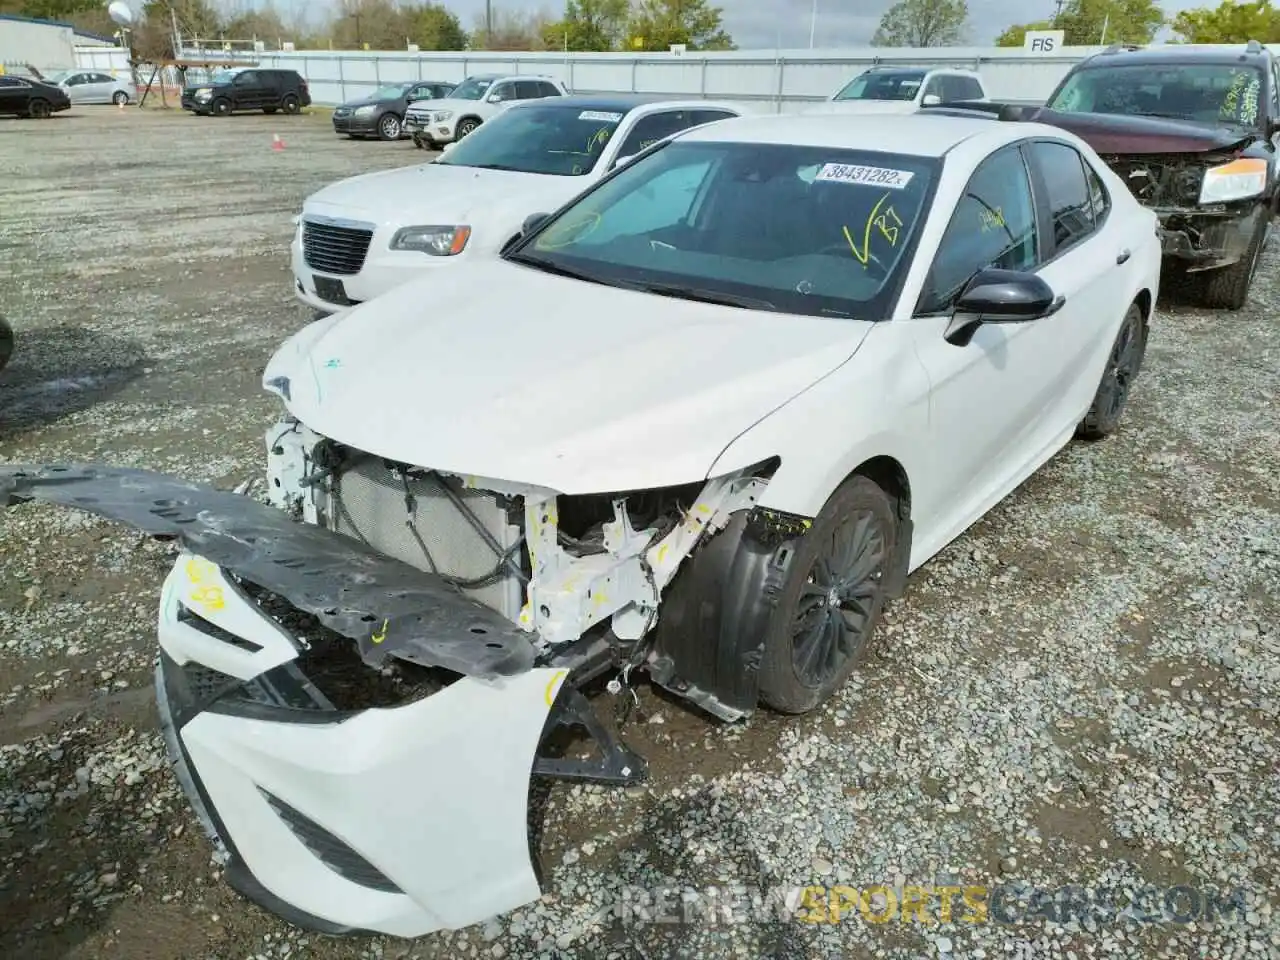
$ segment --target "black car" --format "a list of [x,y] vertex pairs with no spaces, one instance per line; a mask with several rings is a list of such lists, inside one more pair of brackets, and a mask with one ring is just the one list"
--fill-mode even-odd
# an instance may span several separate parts
[[0,315],[0,371],[7,365],[12,355],[14,347],[14,336],[12,328],[4,318]]
[[1236,310],[1244,305],[1274,218],[1280,214],[1280,171],[1276,160],[1280,142],[1280,61],[1260,43],[1253,41],[1242,47],[1195,48],[1171,44],[1142,49],[1117,45],[1074,66],[1047,100],[1044,108],[1024,118],[1061,126],[1086,140],[1127,185],[1138,200],[1158,214],[1166,262],[1188,275],[1205,306]]
[[383,140],[398,140],[403,134],[403,123],[406,111],[410,103],[447,97],[456,84],[438,81],[409,81],[382,86],[369,97],[344,103],[335,109],[332,117],[335,133],[353,138],[376,136]]
[[9,76],[0,76],[0,115],[11,115],[41,119],[49,118],[53,113],[68,110],[71,106],[69,95],[62,88],[29,77]]
[[289,114],[296,114],[312,103],[307,82],[297,71],[286,70],[250,68],[231,73],[216,73],[210,82],[186,87],[183,92],[181,102],[183,108],[199,115],[226,116],[235,112],[256,111],[273,114],[279,111]]

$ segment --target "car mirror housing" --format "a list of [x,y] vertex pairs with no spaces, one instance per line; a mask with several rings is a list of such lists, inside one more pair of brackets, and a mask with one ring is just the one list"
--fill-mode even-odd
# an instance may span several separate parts
[[979,271],[967,284],[955,303],[952,322],[945,335],[948,342],[958,346],[966,345],[981,324],[1017,323],[1037,320],[1057,312],[1065,303],[1065,297],[1055,294],[1052,288],[1036,274],[1020,271],[992,268]]
[[534,213],[527,217],[523,222],[521,228],[521,236],[527,235],[536,230],[551,217],[549,213]]
[[942,98],[936,94],[927,94],[922,97],[922,106],[934,106],[942,103]]

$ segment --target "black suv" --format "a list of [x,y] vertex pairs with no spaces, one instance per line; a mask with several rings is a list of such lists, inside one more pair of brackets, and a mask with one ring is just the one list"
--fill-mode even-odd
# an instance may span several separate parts
[[71,105],[68,93],[60,87],[29,77],[0,75],[0,115],[12,115],[37,119],[46,119],[54,113],[70,109]]
[[1040,109],[1023,118],[1061,126],[1086,140],[1127,185],[1138,200],[1158,214],[1166,261],[1188,275],[1205,306],[1235,310],[1244,306],[1275,216],[1280,215],[1280,175],[1276,157],[1280,146],[1280,64],[1262,43],[1252,41],[1241,47],[1196,48],[1170,44],[1143,49],[1116,45],[1075,65]]
[[297,71],[287,70],[249,68],[229,75],[222,75],[209,83],[185,88],[182,95],[182,107],[200,115],[225,116],[242,111],[261,111],[271,114],[281,111],[287,114],[295,114],[312,103],[306,80]]

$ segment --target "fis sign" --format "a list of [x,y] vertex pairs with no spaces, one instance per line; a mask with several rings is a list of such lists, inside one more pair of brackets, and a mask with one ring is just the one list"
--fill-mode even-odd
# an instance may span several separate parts
[[1023,48],[1028,52],[1036,54],[1052,54],[1064,47],[1065,31],[1061,30],[1043,30],[1039,31],[1026,31]]

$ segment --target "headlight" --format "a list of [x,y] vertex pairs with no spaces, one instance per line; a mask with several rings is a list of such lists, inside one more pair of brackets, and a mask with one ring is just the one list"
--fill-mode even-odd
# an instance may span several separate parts
[[438,123],[450,120],[453,116],[453,111],[442,111],[440,112],[436,112],[433,117],[433,121]]
[[1225,202],[1257,196],[1266,189],[1268,170],[1266,161],[1258,158],[1247,158],[1233,161],[1210,169],[1206,171],[1199,198],[1200,204]]
[[372,115],[376,112],[377,107],[373,105],[366,105],[358,108],[354,111],[354,115],[358,117],[367,117]]
[[438,256],[451,256],[461,253],[469,240],[471,228],[465,225],[449,226],[424,225],[404,227],[397,231],[391,242],[391,249],[395,250],[416,251]]
[[212,90],[208,88],[199,88],[194,95],[195,99],[210,99],[212,95]]

